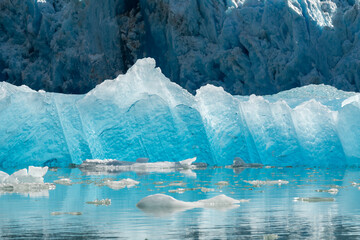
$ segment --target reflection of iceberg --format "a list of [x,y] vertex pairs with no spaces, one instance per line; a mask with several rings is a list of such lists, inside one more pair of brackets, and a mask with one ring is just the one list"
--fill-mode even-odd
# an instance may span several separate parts
[[55,185],[48,183],[44,183],[43,177],[46,173],[49,167],[37,167],[29,166],[28,170],[24,169],[18,171],[10,175],[4,172],[0,171],[0,193],[12,193],[29,194],[30,197],[37,197],[48,196],[48,191],[55,189]]
[[96,159],[84,161],[79,167],[82,172],[89,175],[108,174],[113,173],[117,173],[129,171],[133,171],[138,173],[157,172],[165,173],[169,172],[178,171],[182,172],[187,175],[192,176],[197,175],[190,170],[197,168],[196,166],[191,164],[196,160],[196,156],[195,158],[187,159],[182,161],[176,162],[146,162],[142,161],[132,162],[113,160],[112,159],[104,160],[100,160]]
[[167,215],[177,212],[183,211],[194,208],[211,208],[223,210],[234,208],[238,207],[240,202],[249,200],[237,200],[227,196],[223,194],[209,199],[201,200],[193,202],[187,202],[178,200],[170,196],[162,194],[155,194],[146,197],[142,199],[138,202],[136,206],[140,209],[147,213],[158,216]]

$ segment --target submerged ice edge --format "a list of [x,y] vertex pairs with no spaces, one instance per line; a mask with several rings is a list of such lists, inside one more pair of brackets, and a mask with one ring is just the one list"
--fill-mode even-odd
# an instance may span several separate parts
[[172,162],[196,156],[199,162],[205,162],[211,165],[231,165],[234,157],[240,157],[248,163],[258,163],[270,165],[311,165],[315,166],[342,165],[358,165],[360,157],[360,124],[357,120],[360,116],[360,99],[358,94],[337,90],[332,87],[321,85],[312,85],[283,92],[270,96],[232,96],[219,87],[208,85],[199,89],[195,97],[165,77],[159,68],[155,68],[155,61],[149,58],[140,60],[124,75],[120,75],[114,80],[107,80],[85,95],[68,95],[32,90],[25,86],[17,87],[4,82],[0,82],[0,168],[7,168],[32,165],[43,166],[66,166],[71,163],[79,164],[85,159],[115,159],[131,161],[140,157],[148,157],[151,162],[164,161]]

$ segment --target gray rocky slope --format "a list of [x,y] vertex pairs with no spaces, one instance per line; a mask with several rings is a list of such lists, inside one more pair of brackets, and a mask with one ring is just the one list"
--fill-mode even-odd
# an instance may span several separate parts
[[312,83],[325,83],[344,90],[360,91],[360,4],[359,0],[202,0],[18,0],[0,0],[0,81],[6,81],[18,85],[25,84],[34,89],[71,93],[85,93],[104,80],[125,72],[137,59],[149,56],[155,58],[165,75],[193,93],[201,86],[210,83],[223,87],[227,91],[234,94],[267,94]]

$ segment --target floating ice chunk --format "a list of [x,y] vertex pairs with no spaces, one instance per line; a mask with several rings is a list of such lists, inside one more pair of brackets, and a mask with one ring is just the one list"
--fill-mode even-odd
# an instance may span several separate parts
[[144,198],[139,201],[136,206],[141,209],[163,209],[182,208],[192,208],[194,207],[194,203],[181,201],[174,198],[170,196],[162,194],[154,194],[156,195],[151,195]]
[[175,181],[170,183],[169,182],[169,186],[184,186],[187,184],[185,182],[179,181]]
[[31,176],[40,178],[44,176],[47,172],[48,171],[48,167],[39,167],[29,166],[28,174]]
[[280,237],[276,234],[265,234],[267,235],[263,235],[263,240],[275,240],[279,238]]
[[225,181],[220,181],[217,183],[214,184],[220,186],[225,186],[229,185],[229,182]]
[[284,184],[288,184],[290,182],[283,180],[267,180],[269,181],[254,180],[250,181],[244,180],[244,182],[248,183],[255,186],[268,185],[278,185],[280,186]]
[[138,173],[147,172],[165,172],[180,171],[187,175],[196,177],[196,174],[190,173],[191,169],[195,169],[197,167],[191,164],[196,161],[196,157],[193,158],[188,159],[178,162],[166,162],[168,161],[160,162],[147,162],[143,159],[139,159],[135,162],[131,162],[115,160],[111,159],[102,160],[96,159],[90,159],[86,160],[79,166],[80,170],[87,174],[110,173],[115,173],[129,171],[140,172]]
[[4,172],[0,171],[0,193],[4,192],[7,193],[12,193],[29,194],[30,197],[48,196],[48,191],[55,189],[55,185],[48,183],[44,183],[43,177],[46,173],[49,167],[36,167],[30,166],[29,171],[26,169],[22,169],[10,175]]
[[158,215],[170,214],[179,211],[183,211],[194,208],[211,208],[224,209],[238,207],[241,200],[237,200],[232,198],[225,195],[220,195],[209,199],[192,202],[187,202],[178,200],[170,196],[162,194],[154,194],[156,195],[151,195],[144,198],[139,201],[136,206],[145,212],[153,214]]
[[89,201],[85,203],[90,204],[91,204],[99,206],[99,205],[103,205],[107,206],[111,205],[111,199],[106,198],[106,199],[99,200],[97,199],[94,201]]
[[74,215],[74,216],[78,215],[82,215],[82,213],[80,212],[51,212],[51,215],[55,216],[60,215]]
[[178,188],[176,189],[168,190],[168,192],[173,193],[183,193],[188,190],[183,188]]
[[311,202],[331,202],[336,200],[334,198],[330,198],[314,197],[296,197],[295,196],[294,201]]
[[214,208],[228,206],[232,206],[236,204],[240,203],[240,200],[236,200],[223,194],[209,199],[203,200],[199,200],[196,204],[200,206],[198,207],[209,207]]
[[38,167],[40,168],[30,166],[29,169],[29,173],[27,169],[22,169],[10,175],[4,172],[0,171],[0,183],[14,184],[23,183],[35,183],[33,182],[39,183],[43,182],[43,177],[46,173],[48,169],[47,167],[41,168],[43,167]]
[[339,190],[336,188],[330,188],[332,189],[325,190],[321,189],[315,191],[317,192],[325,192],[335,195],[337,194]]
[[55,180],[54,183],[62,185],[66,185],[69,186],[73,184],[71,180],[72,179],[66,178],[61,178],[63,179]]
[[213,192],[215,190],[211,188],[201,187],[201,191],[205,193],[209,192]]
[[125,179],[123,179],[119,181],[106,180],[104,183],[104,184],[112,189],[117,190],[122,189],[126,187],[129,188],[133,187],[138,184],[139,184],[139,182],[129,178]]

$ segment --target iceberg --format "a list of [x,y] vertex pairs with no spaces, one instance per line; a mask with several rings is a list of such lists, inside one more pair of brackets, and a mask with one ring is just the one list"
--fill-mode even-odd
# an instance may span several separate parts
[[204,162],[210,165],[231,165],[234,158],[240,158],[250,166],[254,163],[268,165],[287,166],[292,165],[333,166],[359,165],[360,155],[360,99],[358,93],[342,91],[330,86],[322,85],[311,85],[267,96],[239,96],[229,94],[220,87],[209,85],[200,88],[194,96],[164,76],[159,68],[155,68],[155,60],[150,58],[140,59],[125,75],[119,75],[115,80],[106,80],[85,95],[70,95],[33,90],[25,86],[17,87],[5,82],[0,82],[0,168],[4,169],[31,166],[67,166],[71,164],[80,164],[86,159],[114,159],[131,162],[139,158],[149,158],[149,163],[139,161],[138,165],[160,162],[176,162],[182,159],[190,159],[196,156],[198,162]]
[[29,166],[29,169],[22,169],[17,171],[10,175],[4,172],[0,171],[0,193],[16,193],[25,195],[29,195],[31,197],[48,197],[48,190],[55,190],[55,185],[50,183],[44,183],[44,179],[43,176],[48,172],[48,167],[39,167]]

